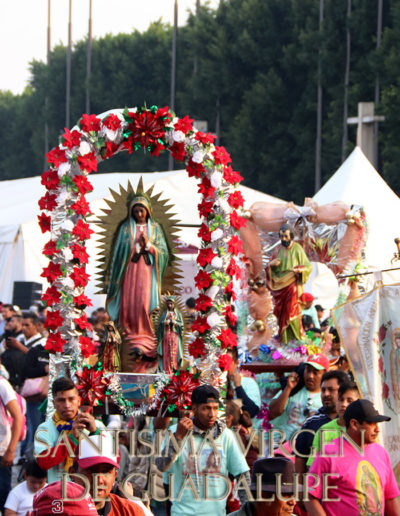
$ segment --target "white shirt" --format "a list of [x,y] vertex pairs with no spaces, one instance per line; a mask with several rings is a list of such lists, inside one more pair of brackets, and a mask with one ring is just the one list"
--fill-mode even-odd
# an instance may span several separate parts
[[16,399],[15,391],[7,380],[3,378],[0,378],[0,456],[2,457],[6,451],[8,447],[11,437],[11,428],[7,417],[5,408],[7,404],[11,401]]
[[33,501],[34,493],[29,490],[26,481],[25,481],[13,488],[9,493],[4,507],[11,510],[16,512],[20,516],[26,516],[27,513],[32,510]]

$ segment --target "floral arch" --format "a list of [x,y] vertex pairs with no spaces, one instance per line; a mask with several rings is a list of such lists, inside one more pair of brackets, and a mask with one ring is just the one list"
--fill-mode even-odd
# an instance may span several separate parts
[[[233,280],[242,274],[236,259],[243,251],[237,232],[246,223],[239,213],[243,200],[238,186],[243,177],[232,169],[230,156],[224,148],[213,144],[215,136],[197,131],[188,115],[180,119],[166,107],[152,106],[111,110],[100,115],[84,114],[72,130],[66,128],[59,145],[46,154],[50,169],[42,174],[42,183],[48,191],[38,202],[42,212],[38,217],[42,233],[49,232],[50,238],[43,248],[43,253],[50,261],[41,274],[50,284],[41,299],[48,308],[45,326],[49,333],[45,348],[51,353],[50,368],[51,380],[63,374],[77,374],[83,395],[92,389],[90,403],[102,402],[109,395],[126,411],[134,414],[134,409],[121,398],[121,392],[115,376],[105,374],[100,363],[95,369],[84,363],[94,350],[94,344],[88,333],[91,328],[84,310],[91,305],[91,300],[84,294],[89,278],[86,269],[89,259],[85,244],[93,232],[88,221],[91,211],[85,195],[93,189],[90,180],[90,173],[96,173],[98,163],[122,151],[132,153],[142,148],[154,155],[167,150],[171,152],[175,160],[184,161],[188,175],[199,180],[199,192],[202,196],[198,209],[202,222],[198,233],[202,243],[197,259],[198,271],[195,282],[198,292],[196,308],[200,314],[192,327],[197,336],[188,349],[201,373],[200,381],[217,384],[224,361],[224,351],[237,345],[236,336],[229,327],[237,320],[230,305],[234,299]],[[199,382],[197,376],[184,371],[169,377],[162,373],[158,375],[157,390],[151,407],[156,407],[162,399],[171,408],[184,408],[190,398],[190,392]]]

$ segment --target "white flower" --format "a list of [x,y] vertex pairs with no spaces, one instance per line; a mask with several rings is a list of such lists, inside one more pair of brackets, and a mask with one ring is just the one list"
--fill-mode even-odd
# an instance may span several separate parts
[[211,175],[210,180],[212,187],[216,188],[220,188],[220,187],[222,183],[222,175],[220,172],[216,171],[214,171]]
[[185,134],[181,131],[173,131],[173,140],[176,142],[183,142],[185,138]]
[[58,175],[60,178],[70,172],[71,168],[71,167],[70,163],[66,162],[61,164],[60,165],[58,169]]
[[218,286],[214,285],[208,289],[206,293],[209,298],[214,299],[218,293],[220,289]]
[[196,163],[201,163],[203,162],[205,153],[203,151],[199,150],[198,150],[194,152],[192,157],[192,161]]
[[92,150],[92,149],[89,143],[85,141],[81,141],[80,145],[79,150],[80,155],[83,156],[91,152]]
[[211,266],[215,268],[221,268],[223,264],[223,261],[221,257],[217,256],[216,257],[215,256],[211,262]]
[[72,289],[74,288],[74,281],[69,277],[65,277],[60,280],[60,282],[62,286],[67,288]]
[[221,211],[225,213],[230,213],[232,210],[232,208],[226,200],[222,199],[220,199],[218,203]]
[[216,327],[214,326],[219,326],[223,324],[223,320],[221,316],[216,312],[212,312],[207,318],[207,322],[211,328]]
[[113,130],[108,128],[104,126],[103,128],[105,136],[106,136],[108,140],[113,142],[117,139],[119,132],[119,130]]
[[61,224],[61,228],[71,233],[74,228],[74,224],[71,219],[67,219]]
[[218,228],[211,233],[211,241],[213,242],[223,237],[223,233],[222,229]]
[[59,205],[65,204],[68,199],[70,199],[71,195],[67,190],[62,190],[58,196],[57,197],[57,201]]
[[68,247],[64,247],[62,251],[65,261],[72,261],[73,257],[73,255],[72,250]]

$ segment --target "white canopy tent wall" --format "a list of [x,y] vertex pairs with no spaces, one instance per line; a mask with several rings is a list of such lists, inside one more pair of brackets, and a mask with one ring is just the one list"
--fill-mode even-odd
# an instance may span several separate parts
[[[43,268],[49,262],[42,254],[42,248],[49,238],[49,233],[42,234],[37,223],[37,215],[39,214],[38,201],[46,192],[41,183],[41,177],[35,177],[1,182],[3,202],[0,210],[2,225],[0,222],[0,301],[11,302],[14,281],[33,281],[41,283],[46,286],[45,281],[40,276]],[[172,211],[184,224],[199,225],[200,221],[197,209],[197,205],[200,201],[196,180],[188,177],[186,171],[170,171],[172,172],[140,173],[119,173],[93,174],[89,177],[95,189],[86,196],[94,215],[99,215],[101,209],[107,207],[103,198],[111,198],[109,188],[119,191],[119,185],[126,187],[129,180],[135,189],[141,175],[147,190],[155,182],[154,193],[162,192],[161,198],[170,200],[174,207]],[[104,305],[104,296],[94,295],[97,291],[95,277],[96,233],[88,242],[88,250],[91,258],[87,271],[92,276],[85,293],[93,300],[94,308]],[[182,289],[183,298],[195,295],[193,278],[196,271],[196,254],[181,254],[185,279]],[[243,186],[240,189],[247,207],[257,201],[281,203],[285,201]],[[180,239],[182,243],[197,248],[200,241],[197,235],[198,227],[181,228]]]

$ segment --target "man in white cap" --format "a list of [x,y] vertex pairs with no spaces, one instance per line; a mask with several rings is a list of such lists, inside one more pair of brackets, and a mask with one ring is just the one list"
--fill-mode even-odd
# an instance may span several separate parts
[[[116,480],[118,466],[118,457],[115,452],[114,447],[114,442],[110,433],[104,430],[98,435],[92,435],[81,441],[80,448],[77,459],[77,468],[74,468],[75,472],[86,477],[90,484],[90,493],[95,503],[99,515],[106,516],[118,516],[122,514],[128,516],[145,516],[145,512],[139,503],[121,497],[111,493]],[[79,483],[83,481],[78,476],[74,476],[71,471],[71,479]]]

